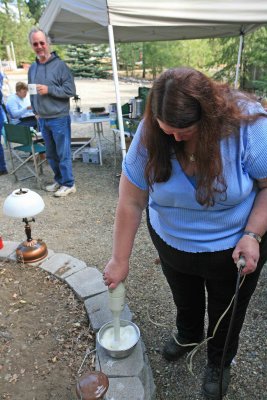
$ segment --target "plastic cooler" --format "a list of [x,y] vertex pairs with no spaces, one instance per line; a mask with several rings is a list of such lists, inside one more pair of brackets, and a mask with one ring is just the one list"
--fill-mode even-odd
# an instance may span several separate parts
[[83,150],[82,154],[82,158],[84,163],[89,163],[98,164],[100,163],[99,150],[98,148],[88,148],[84,150]]

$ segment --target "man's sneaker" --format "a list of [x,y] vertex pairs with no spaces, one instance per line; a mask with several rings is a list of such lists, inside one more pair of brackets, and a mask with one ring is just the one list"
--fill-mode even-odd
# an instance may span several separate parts
[[75,193],[76,192],[76,188],[74,184],[72,187],[62,186],[54,193],[55,198],[56,197],[62,197],[66,196],[71,193]]
[[[209,363],[206,367],[204,378],[203,387],[203,392],[206,398],[212,400],[220,400],[220,366],[219,366]],[[222,387],[222,393],[223,397],[226,393],[230,382],[230,366],[223,368]]]
[[60,187],[60,185],[56,182],[52,184],[45,187],[45,190],[49,192],[56,192]]
[[[176,336],[176,340],[172,336],[165,345],[162,353],[165,359],[169,361],[175,361],[177,360],[185,354],[193,350],[196,346],[196,345],[188,345],[193,341],[182,340],[177,336]],[[187,345],[189,346],[183,346],[178,344],[176,341],[177,340],[180,343],[184,345],[189,344]],[[201,338],[198,342],[200,343],[202,340]]]

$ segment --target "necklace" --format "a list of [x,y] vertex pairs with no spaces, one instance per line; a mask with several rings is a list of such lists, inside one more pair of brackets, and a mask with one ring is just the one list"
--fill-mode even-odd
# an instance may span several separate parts
[[185,153],[187,160],[189,160],[190,163],[196,162],[196,158],[194,153],[189,153],[185,152]]
[[190,154],[188,156],[190,162],[195,162],[196,160],[194,153]]

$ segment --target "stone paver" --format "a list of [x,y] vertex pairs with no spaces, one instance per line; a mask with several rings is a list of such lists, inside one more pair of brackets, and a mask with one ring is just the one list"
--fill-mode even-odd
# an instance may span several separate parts
[[86,263],[75,258],[67,254],[62,253],[58,253],[56,254],[55,254],[44,262],[42,263],[41,268],[53,274],[60,279],[64,280],[65,279],[69,276],[87,267]]
[[77,295],[81,299],[83,300],[87,298],[103,292],[107,291],[107,287],[104,285],[102,275],[96,268],[87,267],[68,277],[65,280]]
[[104,373],[109,376],[118,377],[135,377],[133,376],[139,377],[141,374],[144,367],[144,360],[141,342],[141,338],[133,350],[133,351],[128,357],[120,359],[113,358],[109,356],[103,348],[97,342],[96,345],[97,355],[96,366],[97,370],[100,370]]
[[10,258],[11,259],[12,254],[15,258],[16,260],[16,256],[15,251],[18,246],[20,243],[21,242],[4,241],[4,246],[0,251],[0,258],[2,259],[6,258]]
[[156,395],[156,387],[154,382],[153,375],[150,365],[146,349],[143,341],[141,339],[142,351],[143,349],[144,363],[144,367],[139,377],[143,384],[144,388],[146,394],[148,399],[153,400],[151,399],[155,399]]
[[146,397],[142,383],[139,378],[109,378],[109,388],[105,396],[105,400],[147,400],[150,398]]

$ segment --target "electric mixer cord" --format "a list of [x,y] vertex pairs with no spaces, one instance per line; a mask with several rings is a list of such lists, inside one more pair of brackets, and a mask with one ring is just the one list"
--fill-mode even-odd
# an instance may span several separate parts
[[234,298],[234,302],[228,330],[224,346],[223,352],[220,369],[219,382],[219,400],[223,400],[222,390],[223,374],[225,359],[233,326],[234,319],[235,317],[238,300],[239,291],[240,287],[240,283],[241,275],[242,271],[245,266],[245,261],[243,257],[241,257],[238,263],[238,271],[236,285]]

